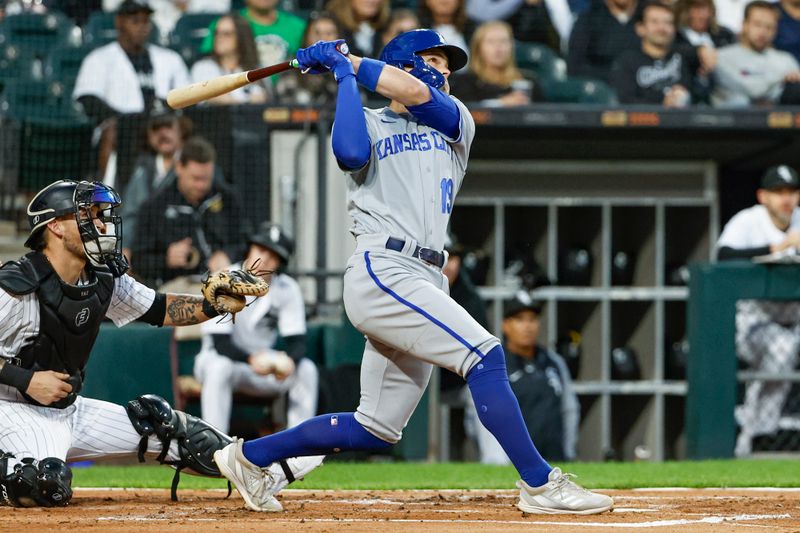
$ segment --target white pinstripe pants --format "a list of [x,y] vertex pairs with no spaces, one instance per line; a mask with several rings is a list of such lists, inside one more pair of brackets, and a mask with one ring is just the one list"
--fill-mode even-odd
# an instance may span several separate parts
[[[140,437],[131,424],[124,408],[120,405],[79,396],[74,404],[64,409],[37,406],[26,403],[0,400],[0,450],[14,454],[16,458],[9,461],[8,470],[12,471],[14,465],[26,456],[38,459],[54,457],[67,461],[98,459],[105,457],[120,457],[136,454]],[[161,449],[160,442],[151,436],[148,446],[148,454],[158,454]],[[173,440],[167,459],[178,459],[177,444]]]

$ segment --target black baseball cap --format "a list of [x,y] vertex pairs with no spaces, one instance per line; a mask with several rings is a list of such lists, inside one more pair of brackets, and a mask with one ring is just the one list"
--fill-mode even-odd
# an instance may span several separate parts
[[523,311],[528,310],[532,311],[537,314],[541,314],[543,307],[543,302],[532,297],[527,291],[521,290],[516,293],[512,298],[505,300],[503,308],[503,318],[506,319]]
[[779,165],[771,167],[766,171],[761,180],[761,188],[769,190],[775,190],[783,188],[800,189],[800,178],[797,171],[787,165]]
[[117,13],[119,15],[130,15],[145,12],[151,15],[154,11],[145,0],[124,0],[118,8]]

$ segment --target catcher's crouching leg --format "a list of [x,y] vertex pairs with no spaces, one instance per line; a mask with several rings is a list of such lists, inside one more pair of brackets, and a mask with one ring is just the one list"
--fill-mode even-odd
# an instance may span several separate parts
[[63,460],[53,457],[37,460],[30,458],[25,458],[14,465],[12,472],[7,474],[9,461],[15,455],[0,450],[0,506],[25,507],[51,507],[66,506],[71,499],[73,493],[71,489],[72,473],[70,469]]
[[[130,401],[125,408],[133,426],[142,437],[139,444],[138,455],[139,461],[143,462],[148,443],[148,438],[153,435],[162,443],[162,449],[157,459],[160,463],[173,466],[176,470],[171,489],[171,499],[177,501],[177,488],[181,471],[185,470],[190,474],[212,477],[223,477],[213,459],[213,453],[232,443],[232,439],[203,420],[172,408],[167,401],[157,395],[147,394]],[[176,441],[180,458],[176,460],[166,460],[172,439]]]

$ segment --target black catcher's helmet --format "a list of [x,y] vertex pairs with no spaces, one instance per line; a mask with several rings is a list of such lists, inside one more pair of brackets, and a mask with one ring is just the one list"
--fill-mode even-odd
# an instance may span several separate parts
[[294,251],[294,241],[284,231],[279,225],[268,221],[261,223],[255,233],[251,235],[248,241],[248,246],[251,244],[257,244],[269,249],[276,253],[281,259],[285,267]]
[[[31,232],[25,244],[28,248],[33,248],[37,236],[51,220],[64,215],[72,214],[77,222],[87,258],[96,266],[106,266],[116,278],[127,272],[128,264],[122,252],[122,219],[116,212],[121,203],[121,199],[114,189],[100,182],[61,180],[49,185],[40,191],[29,203],[27,213]],[[98,219],[105,224],[106,232],[100,234],[94,220]],[[99,208],[96,214],[92,212],[92,205]]]

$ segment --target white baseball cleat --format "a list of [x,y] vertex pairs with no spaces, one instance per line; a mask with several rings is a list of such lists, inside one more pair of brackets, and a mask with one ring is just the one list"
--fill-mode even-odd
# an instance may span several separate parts
[[535,514],[577,514],[584,515],[601,513],[612,509],[614,501],[611,497],[586,490],[569,479],[575,475],[565,474],[557,467],[550,472],[547,483],[539,487],[531,487],[523,480],[518,481],[517,485],[520,489],[520,497],[517,507],[523,512]]
[[273,496],[278,492],[278,480],[270,470],[262,468],[250,462],[242,452],[243,439],[237,439],[235,442],[214,453],[214,460],[221,472],[237,489],[244,499],[246,507],[254,511],[265,512],[279,512],[283,510],[282,504]]

